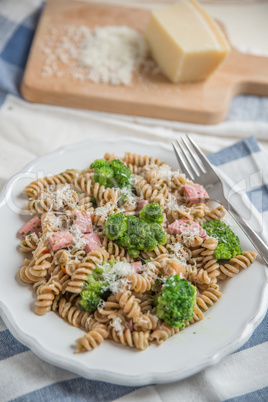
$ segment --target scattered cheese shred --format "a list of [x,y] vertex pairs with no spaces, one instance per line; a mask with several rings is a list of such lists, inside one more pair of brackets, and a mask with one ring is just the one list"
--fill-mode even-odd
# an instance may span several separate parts
[[107,270],[104,270],[103,276],[103,280],[108,283],[107,287],[106,288],[110,290],[113,294],[116,294],[119,290],[120,289],[126,289],[127,287],[128,282],[126,277],[130,274],[134,272],[135,272],[133,268],[130,263],[126,262],[119,261],[114,264],[112,268]]
[[116,207],[112,202],[108,202],[108,203],[101,207],[96,208],[94,212],[95,215],[98,216],[103,217],[101,218],[107,219],[110,214],[114,214],[122,211],[121,210],[121,209]]
[[117,332],[122,332],[124,330],[124,326],[122,324],[122,319],[119,317],[114,317],[112,321],[110,322],[110,326],[112,326],[115,330]]
[[86,239],[82,238],[83,233],[81,231],[77,225],[72,225],[69,230],[72,235],[73,235],[73,239],[72,248],[80,249],[84,249],[86,245]]
[[[49,188],[49,192],[45,192],[45,191],[41,193],[41,199],[45,199],[49,198],[57,210],[66,206],[71,207],[75,207],[77,202],[77,193],[71,188],[69,184],[66,184],[62,185],[56,185],[58,186],[51,185]],[[52,206],[51,209],[52,211]]]

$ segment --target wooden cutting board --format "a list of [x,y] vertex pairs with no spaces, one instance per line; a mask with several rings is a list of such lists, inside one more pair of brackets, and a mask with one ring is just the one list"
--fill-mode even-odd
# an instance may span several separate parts
[[33,102],[123,114],[172,120],[203,124],[216,124],[224,120],[232,97],[238,94],[250,94],[268,96],[268,58],[244,54],[234,49],[218,70],[208,80],[199,83],[179,84],[172,84],[160,73],[143,73],[134,77],[132,86],[114,86],[106,84],[98,84],[88,81],[81,82],[72,78],[66,67],[62,66],[64,73],[63,77],[52,76],[42,77],[43,67],[47,57],[44,53],[44,43],[51,31],[51,27],[57,27],[58,31],[63,31],[67,25],[79,26],[84,25],[90,28],[112,25],[120,26],[125,25],[143,33],[149,17],[149,11],[142,9],[66,0],[52,0],[47,3],[41,17],[30,53],[21,87],[22,96],[28,101]]

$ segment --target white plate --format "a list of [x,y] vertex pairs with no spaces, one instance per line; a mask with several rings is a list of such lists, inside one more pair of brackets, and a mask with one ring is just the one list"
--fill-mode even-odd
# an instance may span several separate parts
[[[0,205],[1,239],[0,246],[1,256],[0,279],[0,306],[3,317],[12,334],[42,359],[50,363],[88,378],[126,385],[142,385],[156,383],[166,383],[188,377],[213,364],[217,363],[225,356],[236,350],[244,344],[265,315],[267,303],[267,269],[260,258],[251,266],[232,279],[221,283],[222,297],[205,315],[205,319],[169,339],[159,347],[153,345],[144,352],[130,349],[108,341],[92,352],[81,354],[74,354],[75,339],[83,335],[82,331],[69,325],[52,313],[40,317],[31,312],[34,301],[31,289],[25,284],[20,283],[16,278],[17,272],[23,262],[23,257],[18,251],[19,240],[16,234],[18,230],[28,218],[23,210],[27,199],[22,194],[22,190],[28,183],[36,178],[36,173],[41,172],[45,174],[60,172],[68,168],[85,168],[95,159],[103,156],[106,151],[122,156],[125,151],[159,157],[177,169],[176,159],[170,146],[166,144],[126,138],[119,139],[93,139],[64,148],[37,159],[28,165],[8,182],[1,194]],[[232,227],[241,240],[243,250],[253,249],[250,242],[237,226],[231,222]]]

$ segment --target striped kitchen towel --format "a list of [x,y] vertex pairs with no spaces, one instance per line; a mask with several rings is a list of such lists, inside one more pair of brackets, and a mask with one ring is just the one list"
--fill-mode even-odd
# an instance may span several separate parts
[[[52,366],[36,357],[29,349],[18,342],[11,334],[4,324],[0,319],[0,387],[1,391],[0,400],[33,401],[113,401],[121,397],[123,401],[134,401],[138,400],[155,401],[228,401],[264,401],[268,399],[267,363],[268,355],[267,329],[268,323],[267,315],[244,346],[217,365],[204,370],[188,379],[176,383],[165,385],[150,386],[139,388],[114,385],[102,382],[92,381],[81,378],[76,375]],[[267,156],[263,153],[254,137],[249,137],[221,151],[209,156],[211,162],[227,177],[233,177],[234,170],[236,183],[245,183],[245,192],[261,215],[263,221],[268,221],[268,179]],[[182,399],[177,399],[180,394]]]

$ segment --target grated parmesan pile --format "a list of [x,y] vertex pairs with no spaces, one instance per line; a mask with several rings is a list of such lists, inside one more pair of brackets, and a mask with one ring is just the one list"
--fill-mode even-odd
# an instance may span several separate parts
[[146,67],[146,63],[153,63],[148,58],[148,48],[142,34],[126,26],[115,26],[97,27],[92,30],[84,26],[77,27],[71,26],[65,26],[65,33],[61,33],[55,28],[50,26],[50,33],[47,37],[43,45],[42,50],[46,57],[42,72],[42,77],[54,76],[61,77],[67,72],[73,79],[83,81],[88,80],[98,83],[108,83],[114,85],[131,85],[133,74],[142,66]]
[[114,294],[115,294],[120,290],[118,289],[122,289],[126,288],[127,284],[127,279],[126,277],[132,273],[135,272],[133,268],[130,263],[121,261],[119,261],[114,264],[112,268],[106,271],[104,271],[103,276],[103,280],[108,283],[107,289],[108,289]]

